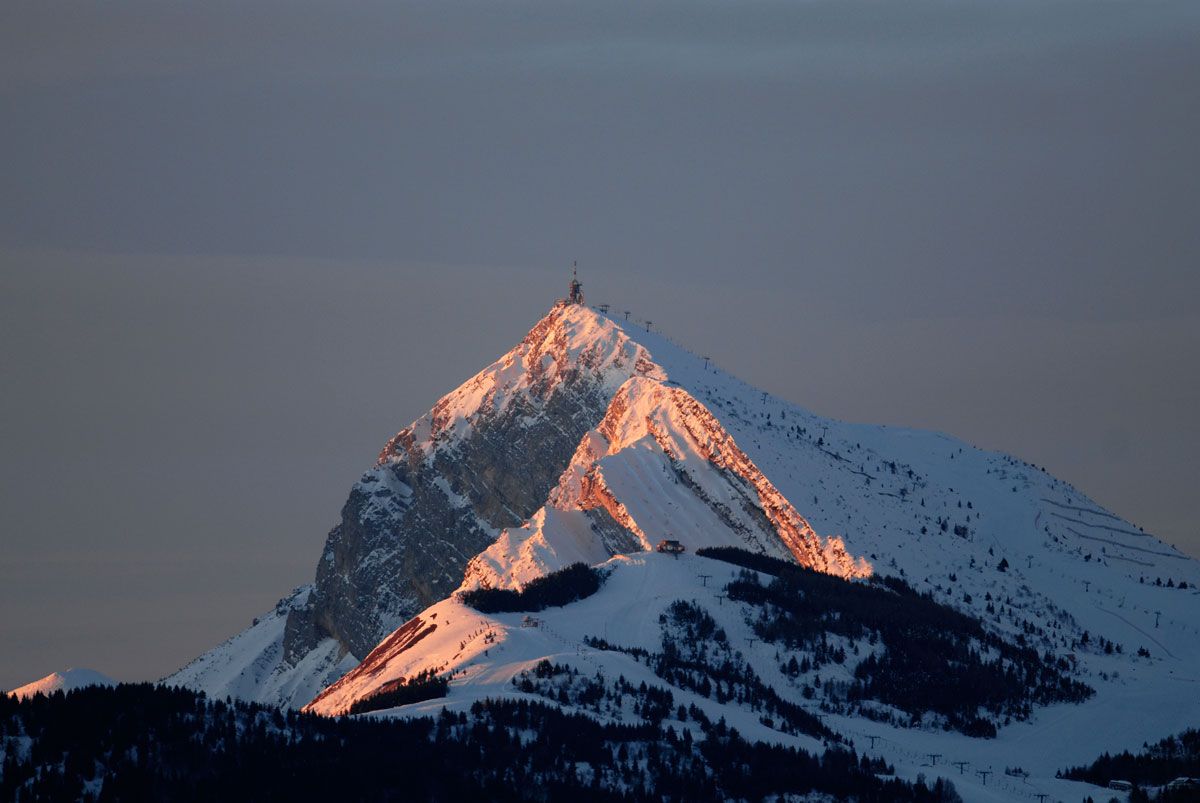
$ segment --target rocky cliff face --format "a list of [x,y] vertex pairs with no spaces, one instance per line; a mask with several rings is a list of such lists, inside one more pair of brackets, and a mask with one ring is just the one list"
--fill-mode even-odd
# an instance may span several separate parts
[[607,404],[604,382],[592,372],[572,372],[544,398],[529,396],[515,401],[499,414],[482,413],[473,426],[427,455],[414,445],[408,429],[390,443],[377,465],[355,485],[343,509],[341,521],[331,532],[316,571],[315,617],[321,628],[356,656],[365,656],[383,637],[410,616],[458,587],[466,562],[489,545],[503,527],[519,524],[539,507],[573,453],[575,444]]
[[467,562],[494,541],[502,528],[519,525],[539,508],[571,458],[582,435],[603,415],[615,390],[630,376],[656,370],[643,350],[616,327],[579,306],[559,304],[535,326],[516,348],[439,401],[430,412],[388,441],[376,465],[355,485],[318,563],[310,614],[317,628],[296,628],[296,637],[284,643],[287,655],[302,655],[329,635],[350,653],[361,658],[399,624],[458,586]]

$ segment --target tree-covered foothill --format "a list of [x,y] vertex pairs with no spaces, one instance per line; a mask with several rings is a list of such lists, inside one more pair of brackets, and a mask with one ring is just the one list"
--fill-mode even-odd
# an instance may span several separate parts
[[[697,554],[731,563],[771,577],[766,583],[751,571],[743,572],[725,588],[730,599],[756,607],[750,622],[756,636],[793,652],[780,669],[797,678],[830,662],[852,665],[852,682],[825,684],[821,691],[828,709],[873,714],[864,702],[882,703],[904,712],[910,720],[894,724],[918,724],[931,715],[943,726],[977,738],[995,736],[997,723],[1029,717],[1034,704],[1083,701],[1094,691],[1068,676],[1066,660],[1009,642],[985,628],[979,620],[919,593],[899,578],[876,576],[865,582],[852,582],[773,558],[733,548],[700,549]],[[855,659],[846,655],[847,647],[831,645],[830,637],[844,644],[862,645],[865,654]],[[806,698],[814,690],[805,686]]]
[[481,588],[462,592],[461,599],[465,604],[483,613],[524,612],[535,612],[550,607],[562,606],[590,596],[598,591],[606,575],[602,570],[590,567],[583,563],[575,563],[557,571],[530,581],[522,590],[489,588]]
[[[1137,754],[1127,751],[1114,755],[1105,753],[1087,766],[1073,767],[1060,772],[1060,777],[1106,786],[1111,780],[1126,780],[1138,787],[1129,800],[1136,802],[1149,799],[1146,787],[1164,787],[1179,778],[1200,778],[1200,729],[1189,729],[1175,736],[1169,736],[1151,745],[1143,745],[1144,749]],[[1170,803],[1177,801],[1200,801],[1200,786],[1189,788],[1162,789],[1154,799]]]
[[143,684],[85,689],[22,700],[0,696],[0,801],[304,801],[462,801],[691,801],[752,800],[814,794],[861,801],[958,801],[952,786],[940,781],[931,787],[876,775],[887,768],[847,750],[831,750],[818,757],[797,749],[749,743],[723,721],[694,723],[695,727],[607,724],[545,704],[514,700],[476,702],[468,712],[449,712],[423,719],[327,718],[239,702],[210,700],[192,691]]
[[729,643],[728,637],[707,611],[694,602],[677,599],[659,619],[662,630],[662,652],[652,653],[643,649],[620,646],[597,638],[589,638],[586,643],[593,648],[623,652],[646,664],[659,677],[672,686],[690,691],[723,704],[732,703],[746,707],[758,714],[762,724],[789,735],[803,734],[835,742],[840,738],[804,707],[779,695]]
[[598,670],[593,677],[585,676],[576,668],[542,659],[531,669],[513,678],[512,683],[521,692],[541,696],[565,706],[570,706],[608,719],[623,719],[630,712],[650,725],[656,726],[675,713],[673,694],[667,689],[647,685],[644,681],[636,687],[622,676],[613,681]]

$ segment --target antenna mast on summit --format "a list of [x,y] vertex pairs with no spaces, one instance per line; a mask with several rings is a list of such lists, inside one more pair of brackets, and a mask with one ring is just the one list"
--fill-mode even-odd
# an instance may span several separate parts
[[582,286],[577,277],[577,261],[573,261],[573,276],[569,286],[568,304],[578,304],[582,305],[584,302],[584,296],[582,290]]

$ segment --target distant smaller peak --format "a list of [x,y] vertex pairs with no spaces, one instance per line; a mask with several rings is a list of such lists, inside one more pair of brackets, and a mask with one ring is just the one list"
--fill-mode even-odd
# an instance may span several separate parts
[[39,694],[49,695],[56,691],[68,692],[73,690],[90,686],[115,686],[117,681],[95,670],[84,668],[70,668],[62,672],[54,672],[44,677],[13,690],[9,694],[19,699],[23,699]]

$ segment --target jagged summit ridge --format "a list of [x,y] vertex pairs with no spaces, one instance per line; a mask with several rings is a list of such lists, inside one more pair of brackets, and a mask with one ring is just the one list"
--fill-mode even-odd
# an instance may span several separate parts
[[499,417],[514,405],[536,409],[545,406],[559,388],[585,376],[612,393],[628,378],[635,375],[666,379],[666,373],[654,363],[646,349],[629,338],[614,322],[583,306],[559,302],[529,332],[516,347],[436,402],[432,409],[390,440],[378,457],[381,465],[412,458],[414,452],[427,458],[440,448],[452,448],[455,441],[461,439],[481,417]]

